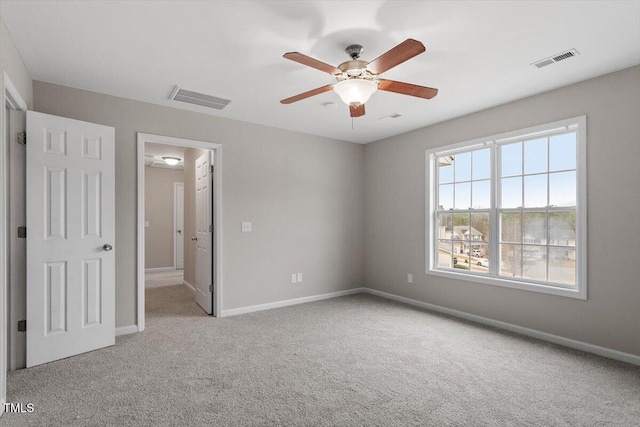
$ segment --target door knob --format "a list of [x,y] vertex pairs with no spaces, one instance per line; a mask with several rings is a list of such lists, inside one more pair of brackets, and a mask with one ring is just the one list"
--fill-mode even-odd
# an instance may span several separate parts
[[103,246],[103,250],[106,251],[111,251],[113,249],[112,245],[108,244],[104,244]]
[[192,242],[193,241],[197,241],[197,237],[191,237]]
[[182,230],[177,230],[177,233],[180,234],[182,233]]

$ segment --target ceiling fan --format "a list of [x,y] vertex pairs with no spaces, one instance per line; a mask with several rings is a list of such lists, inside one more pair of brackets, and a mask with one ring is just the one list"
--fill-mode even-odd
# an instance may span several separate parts
[[351,117],[359,117],[365,114],[365,103],[376,90],[380,90],[429,99],[437,96],[438,90],[433,88],[379,78],[379,75],[425,51],[425,46],[419,41],[409,38],[369,63],[359,59],[364,47],[356,44],[348,46],[345,51],[352,59],[335,67],[305,55],[298,52],[289,52],[284,54],[283,57],[330,74],[337,79],[337,83],[324,86],[281,100],[281,104],[288,104],[332,90],[336,92],[345,104],[349,105]]

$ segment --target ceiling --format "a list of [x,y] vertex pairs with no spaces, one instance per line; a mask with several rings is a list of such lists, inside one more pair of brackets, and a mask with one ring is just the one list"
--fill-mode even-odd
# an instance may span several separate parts
[[[366,1],[313,2],[229,1],[1,1],[0,12],[30,72],[33,79],[197,112],[360,143],[370,142],[618,70],[640,64],[640,1]],[[366,103],[366,116],[351,120],[346,107],[332,91],[289,105],[281,105],[278,100],[336,81],[329,75],[282,58],[283,53],[296,50],[333,65],[349,60],[343,48],[356,42],[365,46],[362,59],[370,61],[409,37],[422,41],[428,51],[381,75],[386,78],[439,88],[438,97],[428,100],[379,91]],[[175,86],[232,100],[223,111],[167,100]],[[530,64],[574,47],[581,55],[538,70]],[[336,104],[330,108],[321,105],[328,102]],[[387,117],[399,112],[400,118]]]

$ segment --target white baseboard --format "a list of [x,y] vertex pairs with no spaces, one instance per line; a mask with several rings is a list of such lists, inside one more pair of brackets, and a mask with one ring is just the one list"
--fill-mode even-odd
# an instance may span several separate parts
[[640,365],[640,356],[579,341],[504,322],[428,303],[369,288],[363,288],[363,292],[415,306],[482,324],[550,342],[605,357],[629,363],[636,365]]
[[242,307],[233,309],[222,310],[222,317],[226,317],[243,314],[277,308],[305,303],[344,296],[359,293],[365,292],[365,288],[356,288],[316,295],[274,302],[251,306]]
[[195,287],[187,282],[188,281],[183,280],[183,284],[188,288],[189,288],[189,290],[195,293]]
[[165,267],[151,268],[147,268],[145,269],[145,273],[153,273],[171,271],[177,271],[175,267],[171,266],[169,267]]
[[138,328],[137,325],[128,325],[130,326],[118,327],[117,327],[115,331],[115,335],[118,336],[130,334],[138,332]]

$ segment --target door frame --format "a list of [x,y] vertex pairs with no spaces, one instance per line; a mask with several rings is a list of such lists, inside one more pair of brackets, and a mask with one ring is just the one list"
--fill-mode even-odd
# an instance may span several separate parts
[[[173,251],[173,255],[174,269],[178,271],[177,252],[177,230],[176,226],[178,209],[177,196],[178,195],[177,191],[179,186],[183,186],[183,232],[184,230],[184,182],[174,182],[174,199],[173,206],[174,204],[173,217],[173,234],[174,238]],[[184,243],[184,232],[181,236]],[[183,256],[184,254],[184,244],[183,246]],[[184,264],[183,267],[184,270]]]
[[145,146],[146,142],[194,148],[212,150],[214,154],[214,190],[212,200],[214,204],[214,239],[213,243],[214,251],[213,267],[214,271],[214,295],[213,315],[220,318],[222,314],[223,283],[222,278],[222,206],[222,145],[218,143],[137,132],[137,139],[137,328],[138,332],[143,331],[145,326],[145,236],[145,183],[144,174]]
[[8,151],[10,141],[6,139],[6,126],[8,126],[8,118],[6,114],[6,107],[15,110],[26,111],[28,106],[6,72],[3,72],[2,89],[0,96],[0,102],[3,128],[0,137],[1,144],[0,149],[0,276],[0,349],[3,349],[0,353],[0,417],[4,411],[4,404],[6,400],[6,382],[9,351],[13,352],[13,348],[9,349],[7,336],[8,324],[11,318],[8,301],[9,291],[8,287],[10,282],[8,267],[10,263],[10,257],[8,240],[9,232],[8,226],[9,222],[9,197]]

